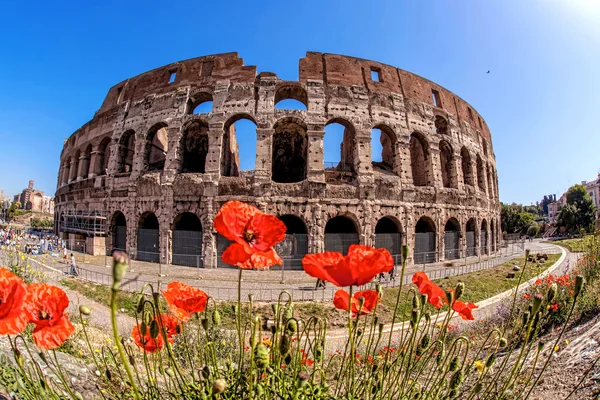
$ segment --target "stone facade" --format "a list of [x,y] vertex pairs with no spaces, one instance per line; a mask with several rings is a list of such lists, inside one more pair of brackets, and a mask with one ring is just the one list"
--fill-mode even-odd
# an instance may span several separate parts
[[[459,257],[467,251],[467,231],[474,232],[476,251],[494,252],[501,231],[496,166],[490,133],[484,120],[468,103],[437,84],[409,72],[376,62],[340,55],[309,52],[299,63],[299,81],[283,81],[273,73],[257,73],[255,66],[245,66],[236,53],[205,56],[167,65],[131,78],[112,87],[95,117],[67,139],[61,154],[55,209],[56,229],[63,232],[61,214],[68,210],[101,211],[106,217],[106,248],[125,247],[130,254],[139,255],[140,229],[157,231],[155,247],[162,261],[173,262],[176,230],[196,231],[205,268],[217,266],[217,235],[213,228],[213,217],[224,202],[234,199],[252,203],[265,212],[287,217],[289,233],[307,233],[307,252],[324,251],[327,245],[326,224],[335,217],[344,217],[349,224],[339,223],[327,233],[356,233],[359,242],[374,246],[382,218],[390,230],[400,233],[402,244],[415,248],[415,232],[432,232],[437,260],[444,260],[445,231],[457,231]],[[256,170],[240,171],[237,142],[233,123],[240,119],[248,119],[257,125]],[[324,160],[324,127],[332,122],[344,125],[339,164],[325,168]],[[371,140],[373,128],[381,130],[382,162],[372,162]],[[306,110],[282,110],[275,107],[279,100],[294,99],[306,105]],[[212,100],[212,112],[194,114],[195,106]],[[489,240],[480,243],[482,229]],[[290,227],[301,220],[300,228]]]
[[28,187],[19,194],[14,196],[14,200],[21,203],[23,209],[50,214],[54,214],[54,199],[49,196],[45,196],[44,192],[34,189],[34,181],[30,179]]

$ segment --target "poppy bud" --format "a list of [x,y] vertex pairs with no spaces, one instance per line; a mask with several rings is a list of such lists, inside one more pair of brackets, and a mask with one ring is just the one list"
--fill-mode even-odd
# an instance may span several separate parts
[[320,362],[322,361],[323,355],[323,351],[321,347],[317,347],[315,350],[314,354],[315,356],[315,361]]
[[297,331],[297,321],[293,319],[290,319],[287,324],[287,329],[289,332],[293,334],[294,333]]
[[447,300],[450,305],[452,305],[454,302],[454,298],[455,294],[453,290],[450,289],[446,289],[448,290],[445,290]]
[[293,304],[289,304],[285,309],[284,318],[285,320],[289,320],[293,318]]
[[170,377],[172,378],[175,377],[175,373],[173,369],[171,367],[167,367],[169,368],[165,369],[165,373]]
[[91,315],[91,311],[88,307],[84,305],[80,305],[79,308],[79,312],[83,315],[87,316]]
[[128,359],[131,365],[135,366],[136,362],[135,364],[135,359],[130,353],[128,356]]
[[109,369],[107,368],[105,372],[106,374],[107,379],[110,381],[112,377],[112,375]]
[[456,285],[455,290],[455,299],[458,300],[462,295],[464,291],[465,286],[463,282],[460,282]]
[[425,349],[429,346],[430,342],[430,335],[427,333],[425,333],[421,339],[420,346],[421,349]]
[[202,375],[204,379],[208,379],[210,375],[210,367],[208,366],[204,366],[202,369]]
[[558,288],[556,283],[552,283],[548,289],[547,295],[546,297],[549,304],[555,297],[557,293]]
[[577,275],[575,280],[574,291],[574,297],[577,297],[581,291],[582,288],[584,283],[584,279],[583,276],[579,275]]
[[212,317],[212,321],[214,325],[220,325],[221,321],[221,317],[220,313],[216,308],[213,312]]
[[459,368],[460,362],[459,356],[455,356],[451,361],[449,366],[449,370],[452,372],[456,371]]
[[152,339],[156,339],[158,337],[159,333],[159,326],[157,321],[153,319],[150,325],[150,335]]
[[381,335],[383,331],[384,325],[383,323],[379,323],[378,328],[378,334]]
[[232,305],[232,309],[233,313],[237,315],[238,311],[238,306],[239,305],[236,304]]
[[525,258],[526,262],[529,257],[530,253],[530,249],[526,249],[525,252]]
[[478,394],[482,391],[483,387],[483,384],[480,382],[479,382],[474,386],[473,390],[473,394]]
[[464,377],[464,373],[462,368],[461,368],[453,374],[450,380],[450,386],[451,390],[454,389],[458,389],[458,387],[462,384]]
[[264,344],[260,343],[255,349],[255,358],[256,364],[259,369],[263,369],[267,367],[269,364],[269,353],[267,348]]
[[38,354],[39,356],[42,360],[43,361],[47,364],[48,364],[45,354],[43,352],[39,352]]
[[150,324],[153,319],[153,317],[152,312],[148,311],[146,311],[143,316],[143,321],[146,325],[150,325]]
[[416,327],[419,321],[419,311],[417,308],[413,308],[411,314],[411,322],[414,328],[415,327]]
[[428,295],[426,294],[421,294],[420,298],[421,302],[421,304],[425,305],[427,303],[428,299]]
[[277,327],[274,325],[273,324],[270,328],[271,333],[274,335],[277,331]]
[[486,365],[485,363],[486,368],[491,368],[496,360],[496,355],[497,354],[493,353],[489,355],[486,361]]
[[543,296],[539,293],[534,295],[532,305],[532,314],[536,314],[539,310],[542,302],[543,300]]
[[538,352],[542,352],[544,348],[545,344],[544,342],[540,341],[538,344]]
[[273,313],[275,317],[275,320],[278,314],[279,308],[279,304],[275,303],[273,303],[272,306]]
[[430,311],[426,311],[423,315],[427,324],[429,324],[431,320],[431,315]]
[[227,386],[227,384],[225,380],[223,379],[218,379],[214,381],[212,389],[213,393],[222,393],[226,390]]
[[254,302],[253,301],[253,297],[254,298],[253,294],[248,294],[248,298],[250,303]]
[[128,268],[129,260],[128,255],[124,252],[118,251],[113,252],[113,283],[112,290],[118,290],[121,282],[125,276]]
[[440,341],[440,345],[438,354],[436,358],[436,361],[438,365],[443,361],[445,354],[445,344],[441,342]]
[[207,330],[209,326],[209,322],[207,318],[203,318],[202,320],[201,318],[201,325],[204,330]]
[[413,308],[418,309],[421,307],[420,298],[420,296],[415,295],[412,300],[412,302]]
[[145,298],[144,295],[140,293],[137,297],[136,308],[136,313],[138,314],[142,313],[144,306],[145,302]]
[[310,378],[310,375],[306,372],[300,372],[298,375],[298,383],[300,387],[304,387]]
[[291,354],[287,354],[284,359],[285,363],[286,364],[290,364],[292,360],[292,358]]
[[528,312],[524,312],[522,318],[523,325],[526,325],[528,323],[530,315],[531,314],[527,311]]
[[499,342],[500,349],[501,348],[503,348],[507,346],[507,339],[503,337],[502,337]]

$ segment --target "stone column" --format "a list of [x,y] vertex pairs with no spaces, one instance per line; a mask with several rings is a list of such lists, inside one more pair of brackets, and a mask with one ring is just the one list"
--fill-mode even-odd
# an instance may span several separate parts
[[[86,164],[88,165],[88,171],[89,169],[89,158],[84,155],[81,155],[79,159],[77,174],[76,180],[80,180],[83,179],[83,174]],[[87,178],[87,173],[86,176]]]
[[371,151],[371,130],[357,130],[355,139],[356,144],[354,169],[357,175],[357,179],[360,185],[373,185],[373,175]]
[[75,160],[71,160],[70,166],[69,169],[69,174],[68,183],[70,183],[76,179],[77,173],[76,169],[77,169],[76,165],[77,165]]
[[266,183],[271,181],[272,169],[272,141],[274,130],[272,129],[262,129],[256,128],[257,135],[256,154],[255,178],[255,182],[260,183]]
[[97,150],[93,151],[92,151],[89,164],[87,178],[92,178],[96,176],[96,170],[100,170],[100,175],[102,175],[102,171],[99,169],[103,166],[98,166],[97,164],[100,160],[100,154],[102,153]]
[[221,157],[223,142],[222,144],[223,136],[223,126],[222,122],[217,124],[210,124],[208,135],[208,152],[205,164],[205,173],[210,174],[217,183],[220,178]]
[[325,131],[319,130],[307,130],[308,142],[308,157],[307,161],[308,167],[307,180],[315,182],[325,182],[324,163],[324,137]]
[[183,129],[179,126],[168,126],[168,150],[166,155],[164,173],[167,181],[172,181],[177,173],[181,170],[181,164],[183,160],[183,155],[181,143],[183,136]]

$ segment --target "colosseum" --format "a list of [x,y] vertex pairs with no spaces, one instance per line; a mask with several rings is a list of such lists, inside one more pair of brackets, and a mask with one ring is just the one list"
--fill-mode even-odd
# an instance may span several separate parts
[[[297,268],[304,253],[330,250],[345,251],[352,242],[388,248],[399,262],[402,244],[411,249],[409,263],[430,263],[495,253],[500,235],[500,212],[496,166],[488,125],[472,106],[451,92],[421,76],[378,62],[340,55],[309,52],[299,62],[299,81],[280,80],[274,72],[257,72],[256,66],[246,66],[237,53],[210,55],[173,63],[125,80],[112,87],[94,118],[66,139],[60,159],[55,212],[56,229],[66,240],[86,243],[86,252],[100,255],[122,248],[138,260],[210,268],[221,267],[220,254],[229,244],[213,230],[213,219],[223,202],[234,199],[249,202],[265,212],[278,215],[288,228],[285,241],[277,245],[286,267]],[[242,169],[235,123],[245,119],[255,126],[256,151],[253,170]],[[341,128],[333,162],[326,159],[324,145],[329,126]],[[286,110],[287,99],[301,106]]]

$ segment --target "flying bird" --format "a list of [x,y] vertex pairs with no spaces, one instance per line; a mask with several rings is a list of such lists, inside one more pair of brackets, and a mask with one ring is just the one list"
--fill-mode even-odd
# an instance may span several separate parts
[[488,75],[490,72],[490,70],[488,70],[487,73]]

